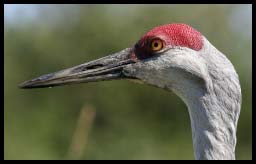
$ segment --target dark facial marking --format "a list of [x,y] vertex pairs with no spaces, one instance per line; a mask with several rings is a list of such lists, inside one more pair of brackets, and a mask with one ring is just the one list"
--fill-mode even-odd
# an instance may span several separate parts
[[[136,57],[140,60],[146,59],[151,57],[157,54],[157,52],[156,52],[151,49],[152,47],[151,48],[151,43],[153,39],[156,39],[156,37],[147,37],[146,39],[140,40],[135,44],[134,49],[134,53]],[[158,43],[154,43],[153,47],[154,46],[157,47],[158,45]]]

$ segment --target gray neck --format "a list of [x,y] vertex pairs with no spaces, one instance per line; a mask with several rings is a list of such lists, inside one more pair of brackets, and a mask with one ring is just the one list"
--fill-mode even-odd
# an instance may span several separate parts
[[218,82],[214,82],[214,85],[210,84],[212,82],[210,81],[207,86],[213,86],[207,88],[201,87],[203,85],[199,85],[198,86],[199,82],[193,82],[193,80],[188,81],[183,81],[181,86],[186,86],[186,88],[178,89],[173,88],[173,91],[182,98],[188,108],[191,122],[192,133],[194,152],[196,159],[235,159],[236,133],[237,122],[240,110],[240,100],[238,97],[238,102],[235,97],[231,96],[226,96],[226,89],[219,88]]
[[[208,75],[204,77],[204,85],[201,85],[197,82],[195,83],[191,80],[190,92],[182,93],[184,102],[187,104],[190,115],[193,139],[194,150],[196,159],[235,159],[236,134],[237,124],[240,112],[241,100],[241,90],[237,74],[230,61],[213,46],[209,43],[202,55],[207,64],[207,67],[209,71]],[[220,61],[217,63],[213,61]],[[205,42],[209,42],[206,39]]]
[[[241,98],[241,90],[237,74],[233,66],[227,58],[212,46],[210,46],[205,48],[207,52],[212,52],[209,54],[202,54],[204,60],[207,64],[208,74],[205,74],[203,80],[192,74],[180,71],[174,76],[184,76],[184,78],[170,88],[180,96],[186,104],[189,110],[191,122],[193,141],[194,151],[196,159],[235,159],[236,134],[237,124],[240,112]],[[213,62],[215,61],[219,61],[219,63]]]
[[199,98],[193,102],[189,102],[189,110],[191,122],[193,141],[194,151],[196,159],[235,159],[236,132],[236,125],[232,119],[223,107],[221,107],[217,104],[215,104],[214,100],[215,98],[210,95],[206,95]]

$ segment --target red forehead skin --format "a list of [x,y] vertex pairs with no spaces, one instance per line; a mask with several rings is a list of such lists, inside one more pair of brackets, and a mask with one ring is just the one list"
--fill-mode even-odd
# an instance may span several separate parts
[[139,45],[143,47],[142,45],[147,42],[148,38],[157,37],[159,37],[165,41],[166,45],[174,46],[187,47],[192,49],[198,51],[202,48],[203,44],[202,34],[191,27],[185,24],[177,23],[173,23],[175,24],[168,24],[156,27],[149,31],[144,35],[141,38],[138,43]]

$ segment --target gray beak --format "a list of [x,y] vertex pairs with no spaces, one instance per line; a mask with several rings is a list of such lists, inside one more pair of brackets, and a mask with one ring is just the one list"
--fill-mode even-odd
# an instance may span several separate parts
[[19,85],[20,88],[38,88],[51,87],[63,85],[82,83],[101,81],[106,80],[110,80],[128,78],[124,75],[122,71],[125,66],[136,62],[130,59],[130,55],[132,52],[132,48],[126,48],[126,49],[111,55],[86,63],[70,68],[66,69],[53,73],[45,75],[39,77],[25,82]]

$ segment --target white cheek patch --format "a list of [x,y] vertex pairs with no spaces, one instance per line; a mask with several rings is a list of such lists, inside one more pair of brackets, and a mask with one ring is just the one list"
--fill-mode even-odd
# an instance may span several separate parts
[[[174,70],[182,70],[196,77],[202,78],[208,76],[207,68],[203,59],[198,56],[195,51],[188,48],[180,47],[179,48],[171,49],[167,52],[160,55],[137,63],[128,68],[129,71],[127,75],[133,77],[135,77],[141,80],[139,83],[146,83],[157,86],[163,88],[169,87],[174,83],[182,83],[179,81],[185,77],[176,73],[180,73]],[[135,81],[138,83],[138,80]]]

